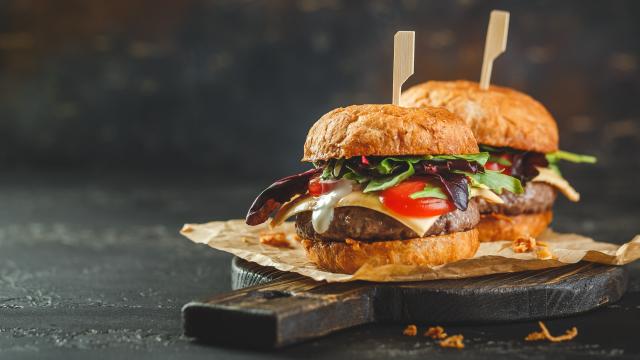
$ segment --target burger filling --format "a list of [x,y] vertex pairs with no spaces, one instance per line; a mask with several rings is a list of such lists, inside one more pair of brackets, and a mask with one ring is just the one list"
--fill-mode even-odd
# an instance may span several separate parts
[[480,220],[480,216],[477,205],[471,201],[466,211],[456,209],[438,217],[425,234],[419,234],[392,217],[370,209],[361,207],[342,207],[335,209],[333,220],[325,232],[319,234],[312,225],[312,211],[305,211],[297,215],[295,225],[297,234],[302,238],[319,241],[327,241],[342,242],[347,238],[363,241],[378,241],[411,239],[428,236],[449,234],[455,232],[467,231],[474,228]]
[[556,197],[556,192],[554,188],[546,183],[538,182],[531,182],[526,185],[522,194],[517,194],[505,192],[499,196],[504,202],[500,204],[493,202],[489,202],[481,198],[476,199],[480,213],[484,214],[491,213],[499,213],[507,215],[513,215],[537,213],[545,212],[551,209]]
[[334,159],[316,163],[314,169],[279,180],[261,193],[250,208],[246,221],[250,225],[256,225],[266,221],[271,213],[276,212],[270,225],[276,225],[297,214],[296,228],[300,236],[311,239],[341,241],[347,238],[373,241],[407,239],[469,230],[477,224],[479,217],[478,206],[468,200],[475,197],[482,198],[487,203],[503,203],[498,194],[505,192],[517,194],[524,192],[520,182],[517,178],[484,167],[490,155],[485,152],[477,154],[461,155],[377,157],[357,157],[346,159]]
[[534,152],[521,151],[509,148],[498,148],[482,145],[482,149],[488,151],[490,156],[484,167],[518,178],[524,186],[524,191],[521,195],[508,192],[501,194],[502,204],[489,203],[481,199],[477,200],[481,214],[498,213],[509,215],[540,213],[550,210],[556,197],[556,190],[561,191],[570,201],[578,201],[580,197],[579,193],[563,178],[557,163],[562,160],[578,163],[595,163],[596,159],[592,156],[580,155],[562,151],[546,154]]

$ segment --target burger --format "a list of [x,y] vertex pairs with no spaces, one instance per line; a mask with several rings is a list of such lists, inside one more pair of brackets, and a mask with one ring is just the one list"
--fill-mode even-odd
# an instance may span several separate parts
[[517,193],[523,191],[518,179],[484,167],[489,157],[488,152],[480,152],[472,132],[462,119],[445,109],[432,107],[406,108],[393,105],[356,105],[336,109],[322,116],[311,128],[305,141],[303,161],[313,164],[310,170],[278,180],[266,189],[255,199],[246,217],[247,224],[256,225],[266,222],[272,213],[271,226],[278,225],[295,216],[295,231],[309,259],[320,268],[337,273],[354,273],[363,265],[379,266],[388,264],[401,265],[433,266],[473,257],[479,245],[477,226],[480,219],[479,205],[471,198],[480,198],[487,204],[500,204],[504,201],[495,193],[505,191]]
[[431,81],[412,87],[402,94],[401,105],[411,107],[444,107],[462,118],[471,128],[479,144],[480,149],[491,154],[484,168],[518,178],[524,186],[524,192],[520,194],[509,191],[500,194],[503,204],[491,203],[480,199],[476,201],[482,218],[478,226],[480,241],[512,240],[529,236],[537,237],[550,225],[553,216],[552,209],[558,190],[573,202],[579,201],[580,195],[562,176],[558,166],[560,160],[591,163],[597,161],[594,157],[575,154],[559,150],[558,145],[559,140],[557,124],[552,116],[543,105],[526,94],[504,87],[492,86],[487,90],[480,89],[478,83],[467,81]]

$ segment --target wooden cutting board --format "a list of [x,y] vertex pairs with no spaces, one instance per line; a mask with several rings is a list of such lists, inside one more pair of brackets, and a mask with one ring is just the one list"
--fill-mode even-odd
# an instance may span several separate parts
[[581,313],[618,300],[626,291],[628,276],[625,268],[608,266],[585,262],[551,269],[492,275],[467,279],[398,283],[377,283],[365,282],[335,283],[318,282],[300,275],[281,271],[235,258],[232,263],[232,292],[215,296],[207,300],[188,303],[182,308],[184,335],[204,341],[247,347],[279,347],[314,338],[357,325],[375,322],[387,322],[445,324],[469,322],[500,322],[551,318]]

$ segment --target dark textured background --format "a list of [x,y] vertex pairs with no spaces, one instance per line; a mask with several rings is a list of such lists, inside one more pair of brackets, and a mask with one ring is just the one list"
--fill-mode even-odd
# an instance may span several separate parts
[[28,169],[89,170],[93,172],[185,170],[220,174],[224,179],[265,182],[303,168],[298,162],[307,128],[321,115],[335,107],[358,103],[378,103],[390,100],[393,33],[398,30],[416,30],[416,73],[408,85],[429,79],[478,79],[488,14],[493,7],[512,11],[507,52],[496,63],[493,82],[523,90],[543,102],[560,122],[563,148],[596,154],[606,169],[639,168],[640,116],[637,104],[640,97],[640,21],[639,1],[341,1],[337,0],[271,1],[10,1],[0,3],[0,170]]

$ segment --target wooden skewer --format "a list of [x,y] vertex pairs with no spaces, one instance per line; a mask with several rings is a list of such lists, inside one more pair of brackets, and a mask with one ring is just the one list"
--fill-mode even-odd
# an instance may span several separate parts
[[394,49],[393,72],[393,88],[392,103],[398,106],[401,93],[401,89],[403,84],[414,72],[415,33],[414,31],[398,31],[394,37]]
[[510,13],[505,11],[493,10],[491,13],[487,33],[484,52],[483,62],[481,71],[480,88],[486,91],[489,87],[493,64],[495,59],[506,50],[506,46],[508,34],[509,20]]

